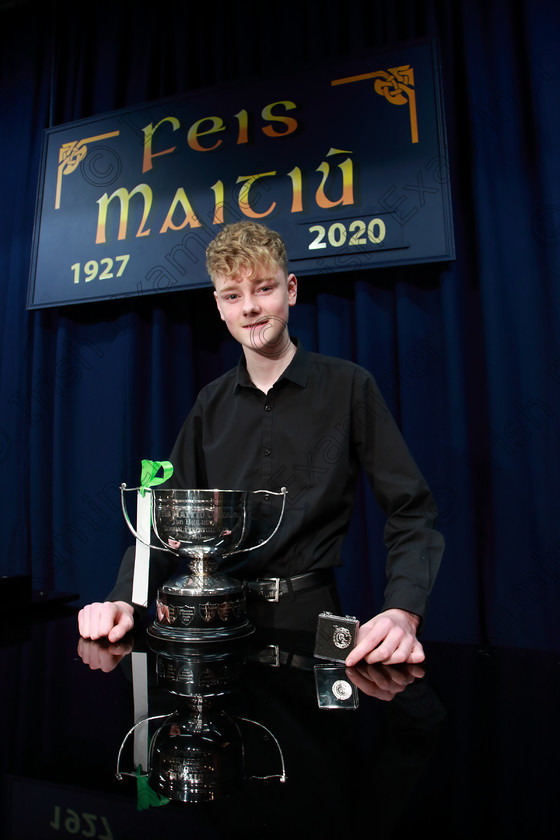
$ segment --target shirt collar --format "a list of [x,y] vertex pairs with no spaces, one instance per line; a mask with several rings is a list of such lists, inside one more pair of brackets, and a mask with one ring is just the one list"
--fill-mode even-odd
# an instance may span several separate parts
[[[296,346],[296,352],[292,360],[277,382],[280,382],[285,379],[291,381],[302,388],[307,385],[309,370],[309,354],[305,349],[297,338],[291,336],[291,339]],[[235,392],[240,387],[254,387],[247,371],[245,356],[242,354],[238,364],[234,385]]]

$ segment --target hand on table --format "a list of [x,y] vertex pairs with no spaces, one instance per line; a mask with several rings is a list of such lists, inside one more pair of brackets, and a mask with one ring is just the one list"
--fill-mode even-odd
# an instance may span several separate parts
[[416,633],[420,620],[419,616],[400,609],[389,609],[379,614],[358,628],[357,643],[346,659],[346,665],[351,668],[363,659],[368,664],[381,663],[385,665],[392,665],[402,663],[416,664],[424,661],[425,657],[422,646],[416,637]]
[[78,613],[78,624],[80,635],[85,639],[95,640],[106,637],[112,644],[123,638],[134,627],[134,608],[129,604],[122,601],[97,603],[85,605]]

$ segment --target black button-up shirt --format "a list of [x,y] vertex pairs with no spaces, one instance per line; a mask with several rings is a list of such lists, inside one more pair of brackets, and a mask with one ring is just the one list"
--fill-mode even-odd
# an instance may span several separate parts
[[[442,555],[444,538],[435,530],[436,512],[434,501],[370,372],[348,361],[308,352],[299,345],[292,362],[266,395],[252,384],[242,356],[239,365],[202,389],[179,434],[170,458],[175,472],[167,487],[197,488],[288,491],[283,519],[275,536],[262,547],[230,557],[221,565],[223,571],[245,579],[267,576],[284,577],[339,565],[341,547],[352,512],[360,469],[366,470],[377,500],[386,515],[387,585],[384,608],[397,607],[423,615]],[[264,508],[265,499],[259,495],[259,512],[254,517],[270,530],[279,508],[278,497],[270,498],[270,509]],[[162,552],[155,552],[159,566],[169,562]],[[167,567],[160,575],[169,576]]]

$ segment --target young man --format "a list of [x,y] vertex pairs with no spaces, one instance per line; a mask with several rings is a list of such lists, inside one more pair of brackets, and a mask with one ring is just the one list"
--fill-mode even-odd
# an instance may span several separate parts
[[[265,579],[278,578],[286,595],[274,604],[257,600],[254,607],[257,622],[274,627],[289,626],[292,617],[305,615],[311,630],[321,610],[340,611],[334,575],[353,507],[359,471],[365,468],[378,502],[386,514],[387,584],[382,612],[360,626],[356,646],[346,659],[349,667],[363,659],[369,664],[419,663],[425,658],[417,634],[442,556],[444,538],[435,530],[436,510],[430,491],[412,458],[370,372],[350,362],[308,352],[288,334],[288,315],[297,298],[297,278],[288,271],[285,245],[278,234],[253,221],[226,225],[207,249],[207,261],[219,314],[243,352],[238,366],[202,389],[179,435],[170,458],[175,470],[171,481],[174,487],[264,490],[288,489],[286,510],[279,530],[267,545],[224,562],[223,571],[248,582],[249,594],[259,591]],[[131,601],[132,555],[129,549],[116,586],[104,604],[87,605],[78,615],[81,636],[118,641],[134,624]],[[162,552],[151,552],[161,556],[151,564],[151,592],[172,573]]]

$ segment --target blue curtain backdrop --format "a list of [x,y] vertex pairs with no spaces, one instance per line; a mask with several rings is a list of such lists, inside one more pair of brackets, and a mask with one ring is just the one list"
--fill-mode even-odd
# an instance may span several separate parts
[[[28,312],[25,308],[42,133],[47,127],[215,84],[278,74],[420,37],[436,37],[440,51],[450,162],[453,205],[457,258],[451,263],[304,278],[293,317],[293,332],[311,349],[352,359],[373,371],[437,500],[447,548],[426,624],[427,639],[557,649],[559,637],[560,519],[558,484],[560,396],[560,140],[559,75],[560,4],[554,0],[376,0],[245,3],[91,3],[79,15],[70,3],[0,2],[0,139],[2,182],[0,201],[0,302],[1,334],[0,427],[2,574],[32,573],[35,587],[79,592],[82,603],[105,596],[130,538],[120,514],[119,483],[137,484],[141,458],[165,459],[200,386],[237,362],[238,352],[216,315],[210,289]],[[366,619],[381,602],[384,579],[381,517],[364,482],[346,549],[340,581],[346,609]]]

